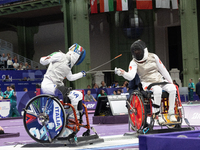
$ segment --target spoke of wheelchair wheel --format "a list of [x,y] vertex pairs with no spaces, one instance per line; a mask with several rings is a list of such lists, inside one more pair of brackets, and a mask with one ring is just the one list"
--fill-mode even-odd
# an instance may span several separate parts
[[28,110],[23,109],[27,112],[26,113],[33,115],[33,116],[37,116],[37,114],[35,114],[32,112]]
[[52,139],[50,135],[46,126],[47,125],[44,125],[47,133],[46,133],[50,142],[52,142]]
[[44,113],[46,114],[46,109],[49,99],[50,98],[48,98],[45,105],[43,112]]
[[53,101],[52,98],[48,105],[45,109],[44,113],[46,110],[47,109],[49,109],[47,108],[51,105],[49,104],[52,104]]
[[132,111],[133,111],[134,107],[131,106],[129,102],[127,102],[127,103],[131,109],[129,110]]
[[39,111],[37,112],[41,113],[37,105],[34,104],[35,100],[32,105],[36,107],[35,108]]

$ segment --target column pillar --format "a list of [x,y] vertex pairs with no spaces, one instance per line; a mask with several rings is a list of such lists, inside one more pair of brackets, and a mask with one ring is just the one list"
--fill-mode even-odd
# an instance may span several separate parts
[[191,1],[185,0],[181,0],[180,3],[180,12],[181,26],[182,46],[183,67],[183,86],[187,86],[189,82],[189,79],[192,78],[194,83],[198,82],[199,74],[199,45],[198,40],[199,42],[198,33],[198,26],[196,4],[196,0],[189,0]]
[[97,71],[93,76],[94,76],[94,83],[96,83],[100,88],[101,84],[101,81],[104,81],[104,75],[101,71]]
[[33,59],[33,56],[35,52],[34,47],[34,36],[38,31],[38,26],[33,24],[30,20],[28,21],[25,20],[27,19],[23,19],[18,21],[17,29],[18,41],[18,53],[23,56],[30,59]]
[[[88,5],[88,0],[63,0],[63,5],[62,10],[64,14],[64,18],[65,36],[65,43],[66,51],[68,51],[68,46],[69,48],[72,44],[77,43],[83,47],[86,51],[86,55],[85,59],[80,65],[76,66],[73,67],[72,71],[73,73],[77,73],[83,70],[87,72],[90,68],[90,49],[89,30],[89,24]],[[87,74],[87,76],[76,81],[71,84],[77,89],[86,88],[89,83],[91,86],[91,74]]]
[[180,79],[179,76],[180,71],[176,68],[172,68],[170,71],[170,73],[172,80],[176,80],[176,81],[180,88],[181,86],[182,88],[182,84]]

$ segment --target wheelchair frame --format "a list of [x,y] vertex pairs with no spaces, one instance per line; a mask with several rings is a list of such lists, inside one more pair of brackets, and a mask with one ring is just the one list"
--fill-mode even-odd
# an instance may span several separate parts
[[[133,91],[130,97],[127,102],[128,109],[129,121],[130,121],[132,130],[133,130],[139,133],[145,133],[149,130],[152,131],[154,126],[155,119],[157,119],[155,114],[152,113],[152,102],[153,98],[152,95],[154,94],[150,94],[148,97],[144,97],[140,90],[137,90]],[[167,98],[162,96],[161,103],[161,113],[163,117],[164,115],[164,120],[167,121],[163,124],[159,124],[162,128],[162,126],[166,126],[169,128],[181,128],[182,120],[182,106],[180,98],[180,94],[179,93],[178,88],[175,84],[177,91],[175,101],[175,115],[177,119],[177,122],[171,122],[167,119],[168,107],[169,107],[168,96]],[[150,117],[150,122],[148,125],[147,122],[147,117]]]

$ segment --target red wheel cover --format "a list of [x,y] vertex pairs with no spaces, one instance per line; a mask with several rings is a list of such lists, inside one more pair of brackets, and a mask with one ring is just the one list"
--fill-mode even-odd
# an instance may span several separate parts
[[[133,95],[130,103],[131,107],[136,109],[137,110],[137,114],[133,113],[132,114],[130,110],[130,114],[129,115],[132,122],[134,126],[138,129],[140,129],[143,124],[144,118],[145,120],[144,107],[142,101],[139,100],[138,96],[134,95]],[[129,109],[131,110],[131,108]]]

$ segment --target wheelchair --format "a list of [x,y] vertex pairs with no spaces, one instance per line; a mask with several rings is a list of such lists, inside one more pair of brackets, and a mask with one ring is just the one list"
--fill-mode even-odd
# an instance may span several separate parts
[[[64,103],[63,101],[56,97],[51,95],[45,94],[44,94],[36,96],[29,101],[24,109],[23,121],[25,129],[29,136],[37,142],[42,143],[55,143],[55,141],[59,139],[59,137],[63,132],[65,128],[70,129],[71,129],[72,133],[67,137],[68,142],[71,143],[76,143],[77,141],[77,137],[76,135],[82,126],[84,128],[87,130],[81,135],[84,136],[90,136],[90,127],[88,115],[87,108],[85,104],[82,104],[85,112],[86,120],[86,125],[82,124],[82,120],[78,119],[76,110],[72,104],[68,103]],[[71,111],[71,114],[67,113]]]
[[[128,111],[129,121],[131,125],[131,129],[137,132],[138,133],[144,133],[144,134],[148,131],[152,131],[154,126],[155,120],[158,120],[157,116],[153,113],[152,112],[152,107],[154,106],[153,101],[153,93],[149,91],[139,90],[134,90],[131,94],[129,99],[127,101],[127,105]],[[162,127],[167,125],[167,128],[181,128],[182,120],[182,106],[178,88],[175,84],[177,90],[175,100],[175,105],[174,109],[175,114],[174,114],[177,120],[177,122],[172,122],[167,118],[168,114],[169,103],[168,98],[169,94],[165,91],[162,92],[161,103],[160,108],[161,114],[166,123],[161,124],[157,123]],[[149,85],[148,89],[154,85],[159,85],[159,83],[157,84],[153,83],[152,85]],[[140,89],[142,89],[140,84]],[[148,119],[146,118],[149,117]]]

